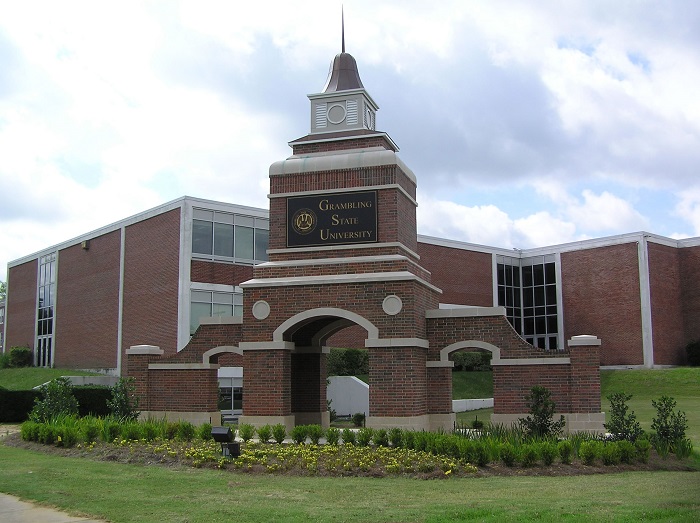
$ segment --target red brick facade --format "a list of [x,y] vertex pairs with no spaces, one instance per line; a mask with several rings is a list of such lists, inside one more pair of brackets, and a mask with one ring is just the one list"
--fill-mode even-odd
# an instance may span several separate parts
[[119,300],[120,262],[121,241],[119,230],[91,239],[85,249],[78,243],[59,252],[57,293],[61,298],[57,300],[56,315],[61,320],[56,322],[55,333],[55,366],[67,368],[117,368],[118,328]]
[[5,319],[6,337],[4,345],[6,351],[16,346],[35,348],[35,333],[37,305],[37,280],[38,260],[34,260],[14,267],[8,272],[8,293],[6,303],[6,315]]
[[639,275],[638,248],[636,242],[617,245],[561,253],[561,262],[564,323],[566,337],[591,334],[605,341],[605,349],[601,354],[601,365],[643,365],[642,317]]
[[681,270],[680,280],[680,284],[683,307],[683,316],[684,328],[686,335],[684,340],[686,344],[695,340],[700,339],[700,246],[680,248],[679,258]]

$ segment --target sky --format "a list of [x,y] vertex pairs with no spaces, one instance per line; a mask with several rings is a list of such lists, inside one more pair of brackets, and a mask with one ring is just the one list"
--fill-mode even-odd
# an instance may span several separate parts
[[[643,230],[677,239],[700,235],[700,1],[591,0],[385,1],[344,0],[346,50],[356,58],[364,86],[379,106],[376,129],[387,132],[400,148],[399,155],[418,177],[418,229],[421,234],[498,247],[523,249]],[[307,95],[322,91],[332,59],[340,50],[341,1],[85,1],[0,0],[0,281],[5,281],[8,262],[185,195],[258,207],[268,207],[268,166],[292,154],[288,142],[309,133],[310,105]]]

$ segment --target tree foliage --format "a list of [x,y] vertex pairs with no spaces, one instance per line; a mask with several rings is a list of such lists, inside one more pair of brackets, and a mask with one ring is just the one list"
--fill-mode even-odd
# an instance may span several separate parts
[[607,398],[610,402],[611,407],[610,412],[610,422],[603,424],[607,431],[612,434],[615,439],[634,442],[643,432],[640,424],[637,420],[633,411],[628,412],[629,408],[627,402],[633,397],[622,392],[610,394]]
[[519,421],[521,428],[531,437],[536,437],[543,438],[552,436],[556,437],[560,435],[565,425],[565,420],[562,415],[558,421],[553,420],[556,407],[555,403],[551,398],[551,393],[547,388],[540,386],[533,386],[526,400],[530,415]]
[[73,388],[69,379],[64,377],[60,377],[53,380],[48,383],[41,386],[40,391],[43,397],[42,401],[36,398],[34,407],[29,415],[29,419],[35,422],[44,423],[62,415],[77,415],[79,408],[78,402],[73,393]]
[[107,399],[107,405],[112,415],[121,420],[129,421],[138,419],[140,413],[138,410],[139,398],[135,396],[135,381],[133,377],[127,378],[120,378],[116,384],[111,388],[111,399]]

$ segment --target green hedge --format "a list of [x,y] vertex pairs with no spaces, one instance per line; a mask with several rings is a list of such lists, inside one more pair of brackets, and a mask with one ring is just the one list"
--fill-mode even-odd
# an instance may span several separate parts
[[[34,405],[35,399],[42,399],[41,393],[37,390],[26,390],[22,391],[8,390],[0,387],[0,422],[25,422]],[[97,416],[104,416],[110,413],[106,401],[111,398],[111,391],[108,387],[88,386],[73,387],[73,393],[79,403],[79,415],[84,416],[90,414]]]

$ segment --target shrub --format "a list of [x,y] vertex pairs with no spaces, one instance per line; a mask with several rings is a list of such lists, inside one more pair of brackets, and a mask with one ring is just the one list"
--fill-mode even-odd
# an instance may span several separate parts
[[510,467],[514,466],[517,460],[518,456],[515,446],[511,443],[507,442],[500,445],[499,452],[500,458],[506,466]]
[[338,445],[340,437],[340,430],[335,427],[329,427],[326,432],[326,440],[329,445]]
[[176,436],[178,440],[185,441],[191,441],[195,436],[196,432],[196,428],[191,422],[180,420],[178,424],[177,432]]
[[74,415],[78,415],[78,403],[73,393],[71,383],[66,377],[57,378],[42,386],[40,390],[43,397],[42,400],[35,400],[35,404],[29,416],[32,421],[41,422],[46,422],[61,414]]
[[610,412],[610,422],[603,425],[607,431],[612,434],[615,439],[620,440],[635,441],[642,433],[641,425],[637,420],[633,411],[628,413],[629,408],[627,402],[633,397],[622,392],[610,394],[607,398],[610,402],[611,407]]
[[533,386],[526,400],[530,415],[523,419],[519,419],[519,424],[529,437],[540,437],[556,436],[560,435],[565,424],[565,420],[562,415],[558,421],[554,422],[553,417],[556,407],[555,403],[551,399],[551,393],[547,388],[540,386]]
[[643,463],[647,463],[649,458],[651,448],[651,444],[649,440],[645,438],[638,438],[634,443],[636,451],[636,457],[639,461]]
[[268,424],[262,426],[257,429],[258,438],[261,443],[267,443],[271,439],[272,435],[272,427]]
[[375,446],[380,446],[387,447],[389,446],[389,442],[387,430],[383,429],[378,429],[374,431],[372,436],[372,440]]
[[120,378],[114,386],[110,388],[111,397],[107,402],[107,406],[114,417],[125,421],[138,419],[140,413],[138,410],[139,398],[134,394],[135,388],[135,380],[132,376],[128,378]]
[[578,454],[583,463],[587,465],[592,465],[599,456],[600,454],[600,448],[599,441],[589,440],[581,443]]
[[204,441],[208,441],[213,439],[212,432],[212,423],[203,423],[198,427],[197,432],[197,437]]
[[41,392],[34,390],[18,391],[12,390],[8,390],[0,386],[0,422],[21,422],[27,420],[32,409],[36,401],[42,398]]
[[675,412],[676,401],[672,398],[667,396],[662,396],[658,401],[652,400],[652,405],[657,411],[657,415],[652,421],[651,427],[655,432],[653,441],[655,449],[661,454],[658,449],[667,447],[672,452],[675,448],[676,443],[685,439],[685,434],[688,427],[687,420],[685,413],[681,411]]
[[307,434],[312,444],[318,444],[320,439],[324,436],[325,430],[319,425],[317,424],[307,425]]
[[691,440],[688,438],[684,438],[675,442],[674,451],[675,454],[678,459],[684,459],[690,456],[692,452],[693,446]]
[[39,441],[39,436],[40,424],[36,422],[30,421],[26,421],[21,425],[20,434],[22,440],[27,441]]
[[90,415],[99,417],[109,415],[109,411],[107,404],[111,393],[109,387],[99,386],[77,386],[72,389],[75,397],[78,403],[78,416],[86,416]]
[[303,444],[306,442],[307,434],[307,426],[303,425],[296,425],[292,430],[290,435],[292,440],[297,444]]
[[362,427],[357,434],[357,445],[364,447],[368,447],[372,439],[373,434],[373,430],[368,427]]
[[538,453],[538,448],[537,444],[531,443],[522,445],[520,452],[520,461],[523,467],[530,467],[536,464],[539,458]]
[[404,431],[403,434],[403,444],[405,448],[410,449],[414,449],[415,447],[415,433],[412,431]]
[[11,363],[10,356],[9,352],[4,352],[0,353],[0,369],[10,368],[11,367]]
[[342,440],[344,444],[346,444],[355,445],[356,441],[356,432],[348,428],[344,428],[342,432]]
[[625,440],[620,440],[617,444],[620,454],[620,461],[623,463],[630,464],[634,463],[636,455],[636,450],[635,446],[632,442]]
[[403,432],[399,427],[394,427],[389,430],[388,434],[388,438],[390,443],[393,447],[400,448],[403,443]]
[[544,465],[548,466],[553,464],[557,456],[558,452],[558,448],[556,443],[552,442],[542,442],[539,447],[540,455]]
[[28,347],[12,347],[9,352],[9,366],[14,368],[25,367],[31,367],[33,364],[33,355],[31,349]]
[[454,370],[473,371],[486,371],[491,369],[491,352],[460,352],[453,353],[452,358],[455,364]]
[[693,366],[700,366],[700,339],[691,342],[685,347],[688,365]]
[[620,449],[616,441],[610,441],[603,445],[601,449],[601,457],[603,464],[607,466],[618,465],[621,460],[621,454]]
[[327,370],[328,376],[338,375],[345,376],[354,376],[362,374],[368,374],[369,370],[369,354],[367,350],[351,348],[347,349],[343,348],[332,348],[327,358]]
[[100,439],[107,443],[112,443],[115,439],[119,437],[120,433],[120,424],[116,421],[110,418],[106,418],[102,421],[102,425],[100,433]]
[[137,422],[133,421],[126,421],[128,422],[119,421],[120,426],[120,437],[124,440],[137,441],[141,439],[142,433],[141,425]]
[[563,440],[558,443],[557,447],[560,459],[562,463],[567,464],[571,464],[574,451],[574,447],[571,441],[567,440]]
[[238,430],[238,435],[242,441],[246,443],[254,437],[255,433],[255,429],[253,425],[244,423],[239,425]]
[[287,435],[286,431],[286,427],[282,424],[277,424],[272,427],[272,436],[275,442],[279,444],[283,443],[283,442]]
[[365,418],[366,418],[364,413],[355,413],[352,417],[352,421],[354,426],[356,427],[360,427],[364,426]]

